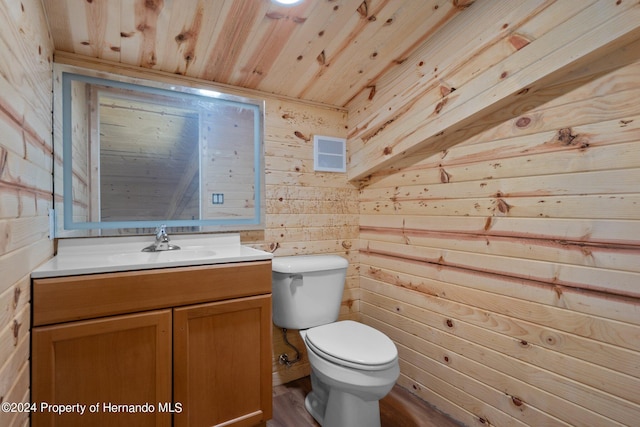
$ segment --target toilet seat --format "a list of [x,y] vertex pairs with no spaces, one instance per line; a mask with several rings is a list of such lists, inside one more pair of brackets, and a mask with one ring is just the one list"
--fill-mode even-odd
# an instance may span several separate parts
[[391,340],[381,332],[361,323],[348,320],[328,324],[308,329],[305,335],[305,342],[318,356],[337,364],[357,369],[374,371],[386,369],[397,363],[397,349]]

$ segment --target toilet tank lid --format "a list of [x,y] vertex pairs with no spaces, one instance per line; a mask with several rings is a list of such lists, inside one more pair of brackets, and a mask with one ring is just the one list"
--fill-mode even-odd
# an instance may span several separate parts
[[289,273],[298,274],[308,272],[346,268],[349,265],[347,260],[337,255],[301,255],[299,256],[294,256],[274,257],[272,260],[272,271],[282,273]]

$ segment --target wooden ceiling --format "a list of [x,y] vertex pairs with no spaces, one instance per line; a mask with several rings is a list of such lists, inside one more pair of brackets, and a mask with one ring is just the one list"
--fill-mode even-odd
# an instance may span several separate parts
[[307,0],[296,6],[278,6],[270,0],[43,0],[56,50],[179,74],[211,81],[337,106],[345,106],[361,92],[370,91],[380,77],[401,63],[439,29],[475,0]]

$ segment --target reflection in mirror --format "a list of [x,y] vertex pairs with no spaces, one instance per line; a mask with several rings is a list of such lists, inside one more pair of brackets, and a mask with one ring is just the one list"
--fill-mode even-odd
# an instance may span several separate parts
[[56,164],[55,172],[56,194],[61,183],[62,203],[57,203],[57,237],[148,233],[161,223],[167,224],[172,232],[180,232],[257,229],[263,227],[263,102],[197,89],[172,86],[56,64],[56,120],[55,151],[62,154],[62,169]]
[[[133,94],[123,98],[107,91],[98,91],[96,122],[99,127],[100,144],[91,144],[99,148],[99,188],[91,190],[100,193],[99,214],[100,221],[120,221],[154,219],[161,220],[195,219],[200,217],[199,193],[199,113],[189,108],[171,105],[170,99],[158,97],[152,101],[141,99]],[[163,203],[156,203],[155,199],[161,199]],[[130,141],[137,141],[134,146]]]

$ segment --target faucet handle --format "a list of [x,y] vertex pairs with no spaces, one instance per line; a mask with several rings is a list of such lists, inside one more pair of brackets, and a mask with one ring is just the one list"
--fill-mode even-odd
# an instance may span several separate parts
[[166,231],[167,224],[162,224],[156,228],[156,239],[159,240],[164,239],[168,237]]

